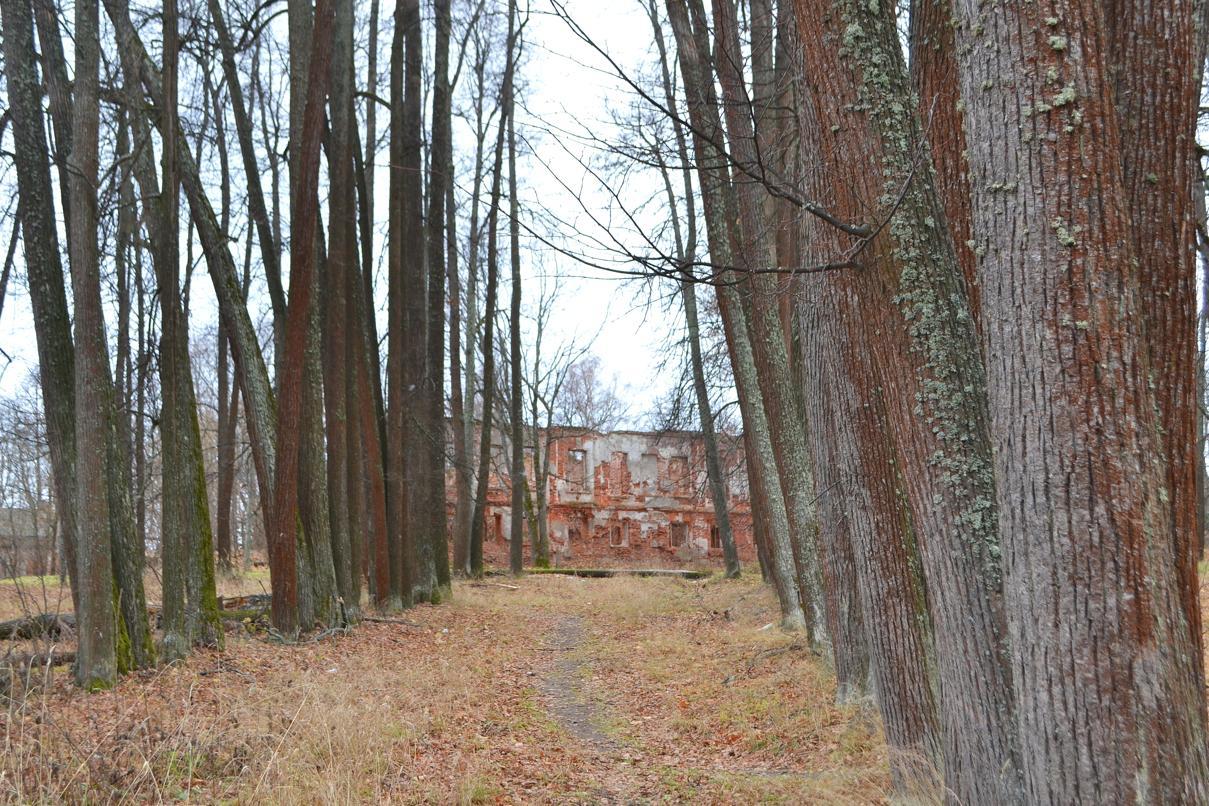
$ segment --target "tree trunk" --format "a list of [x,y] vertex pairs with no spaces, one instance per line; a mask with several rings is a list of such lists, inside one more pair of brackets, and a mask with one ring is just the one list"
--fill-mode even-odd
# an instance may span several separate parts
[[353,520],[350,496],[355,479],[358,485],[362,475],[351,446],[350,417],[347,373],[351,372],[347,346],[348,279],[357,261],[356,226],[356,204],[352,131],[356,124],[352,91],[354,10],[352,0],[339,0],[336,4],[330,99],[329,196],[328,224],[330,233],[325,290],[323,297],[324,335],[323,373],[327,436],[327,475],[334,567],[339,595],[349,615],[355,616],[359,603],[354,578],[360,574],[353,548]]
[[[524,520],[524,482],[525,478],[524,455],[525,432],[521,394],[521,380],[522,374],[520,336],[521,283],[519,241],[519,206],[517,195],[514,79],[505,83],[504,114],[508,121],[509,215],[511,278],[510,343],[510,409],[509,418],[511,426],[511,527],[509,556],[511,573],[516,577],[523,571]],[[513,41],[515,26],[516,0],[509,0],[509,43]],[[509,58],[514,72],[515,67],[510,46]]]
[[[193,220],[199,234],[224,326],[231,340],[232,355],[243,393],[245,416],[262,506],[266,514],[272,511],[273,474],[276,463],[274,436],[276,429],[276,404],[256,333],[245,305],[243,287],[229,250],[228,240],[219,223],[201,180],[196,163],[188,149],[179,151],[178,168]],[[151,61],[130,19],[128,7],[119,0],[104,0],[107,14],[114,27],[125,75],[128,81],[141,84],[155,106],[162,109],[162,92],[158,70]],[[160,119],[159,124],[162,134],[164,122]]]
[[447,182],[446,227],[447,277],[449,301],[449,360],[451,423],[453,441],[454,493],[454,514],[452,528],[452,568],[461,573],[465,573],[468,550],[471,487],[468,455],[467,420],[473,420],[473,387],[464,385],[462,357],[462,291],[459,267],[456,228],[457,218],[454,200],[454,166],[451,158],[445,165],[451,181]]
[[1133,251],[1139,262],[1140,305],[1145,314],[1144,344],[1149,347],[1161,447],[1167,466],[1167,500],[1171,513],[1177,579],[1198,678],[1204,678],[1203,646],[1197,565],[1200,558],[1197,469],[1204,456],[1197,452],[1196,316],[1197,288],[1195,240],[1194,174],[1200,172],[1194,158],[1205,43],[1204,35],[1198,30],[1198,11],[1182,2],[1172,14],[1155,13],[1164,6],[1125,0],[1111,0],[1101,5],[1109,36],[1106,62],[1113,88],[1126,199],[1131,216]]
[[[768,247],[773,235],[763,218],[763,188],[742,171],[733,184],[739,213],[740,247],[736,255],[745,268],[763,271],[749,276],[745,283],[750,289],[745,306],[756,371],[763,397],[797,562],[798,577],[815,640],[825,641],[826,625],[820,561],[816,540],[817,522],[814,486],[800,409],[793,387],[786,344],[777,301],[778,285],[775,276],[766,271],[774,265]],[[725,112],[731,156],[754,173],[761,163],[750,118],[746,108],[746,93],[739,67],[742,62],[734,0],[713,0],[716,40],[714,61],[722,91],[722,107]]]
[[[390,599],[389,604],[392,609],[410,603],[411,580],[405,575],[410,565],[405,560],[404,534],[407,516],[407,488],[405,476],[405,459],[406,402],[405,393],[406,337],[404,255],[407,247],[403,232],[403,206],[401,201],[408,185],[405,168],[404,118],[404,44],[406,29],[403,3],[397,3],[390,64],[390,102],[389,189],[392,202],[388,210],[388,331],[386,436],[383,442],[386,456],[385,474],[388,506]],[[366,302],[373,299],[372,288],[366,291]]]
[[117,673],[117,630],[112,563],[112,543],[107,480],[110,395],[108,356],[100,291],[97,200],[99,107],[99,21],[96,0],[83,0],[76,5],[74,23],[75,45],[75,77],[72,108],[72,148],[68,159],[71,206],[70,251],[76,352],[75,383],[76,500],[78,509],[78,538],[77,565],[79,597],[77,601],[78,643],[75,672],[77,684],[88,690],[113,686]]
[[832,643],[840,698],[860,695],[871,667],[874,696],[882,713],[897,796],[911,802],[927,802],[937,796],[937,773],[942,770],[940,733],[931,683],[934,674],[928,662],[931,651],[924,592],[911,555],[911,518],[904,506],[894,466],[893,448],[885,439],[888,422],[860,334],[851,334],[853,294],[846,280],[823,277],[807,278],[802,306],[807,340],[808,411],[811,430],[821,436],[814,441],[815,466],[823,470],[820,486],[835,551],[826,553],[826,572],[836,587],[833,597],[856,596],[857,609],[841,599],[831,611]]
[[479,323],[477,312],[477,298],[480,255],[480,196],[484,170],[485,148],[488,124],[484,117],[486,86],[486,53],[479,51],[475,57],[475,129],[476,139],[474,172],[471,189],[471,205],[469,221],[465,299],[466,319],[465,330],[464,390],[466,415],[463,422],[464,436],[464,452],[455,508],[455,529],[454,546],[455,566],[467,574],[471,573],[470,550],[475,496],[470,487],[475,478],[475,399],[478,380],[476,365],[476,339]]
[[[305,589],[310,593],[309,610],[300,606],[301,624],[308,629],[313,625],[344,625],[344,615],[339,611],[337,600],[339,594],[334,565],[332,523],[324,440],[324,403],[321,323],[321,301],[316,293],[311,300],[306,338],[302,422],[299,473],[299,492],[303,527],[299,533],[299,547],[305,551],[300,556],[300,574],[305,567]],[[326,273],[327,260],[323,252],[322,225],[317,219],[315,232],[316,244],[315,262],[318,274]],[[319,291],[318,277],[313,277],[313,292]],[[304,588],[300,579],[300,595]]]
[[178,195],[179,187],[176,168],[178,143],[178,48],[176,0],[163,0],[163,103],[160,111],[164,124],[162,143],[162,186],[158,201],[157,254],[155,262],[161,310],[160,366],[161,386],[161,463],[162,483],[161,528],[163,656],[168,663],[182,659],[189,653],[185,588],[191,520],[191,469],[186,459],[184,383],[192,381],[182,377],[184,368],[177,360],[184,335],[184,315],[180,304]]
[[402,446],[404,456],[403,481],[406,498],[403,531],[404,558],[410,569],[410,596],[412,602],[432,601],[438,594],[430,515],[433,442],[441,436],[430,432],[427,408],[429,311],[425,266],[426,252],[423,224],[423,119],[423,90],[422,27],[419,0],[405,0],[399,4],[396,24],[401,25],[404,36],[404,92],[400,135],[403,176],[401,185],[400,212],[404,346],[402,404],[404,408]]
[[[869,682],[881,712],[890,752],[896,795],[907,802],[937,800],[943,769],[940,729],[933,688],[932,645],[925,592],[912,530],[912,518],[904,500],[893,445],[885,436],[889,427],[885,405],[864,341],[857,293],[847,274],[832,273],[805,276],[799,303],[804,354],[804,395],[821,505],[820,534],[827,547],[823,553],[828,595],[834,598],[827,609],[840,699],[861,696]],[[814,164],[805,170],[805,193],[823,204],[831,203],[825,168]],[[813,108],[808,102],[798,109],[803,151],[814,152],[818,135]],[[821,221],[805,220],[805,244],[827,243]],[[823,262],[829,257],[819,246],[807,250],[808,262]]]
[[[425,384],[427,415],[425,425],[428,468],[426,509],[428,541],[433,560],[435,576],[434,602],[452,594],[446,518],[445,473],[446,437],[444,379],[446,244],[445,236],[447,189],[453,182],[451,92],[449,81],[450,0],[437,0],[434,4],[436,19],[432,105],[432,133],[429,158],[430,168],[428,191],[428,250],[427,373]],[[455,374],[452,382],[456,386],[458,381]]]
[[[669,169],[659,149],[654,149],[662,174],[671,214],[677,257],[683,267],[684,281],[679,285],[683,302],[694,394],[705,453],[707,474],[716,525],[723,549],[727,578],[738,578],[741,570],[730,521],[726,485],[720,458],[708,391],[705,378],[697,311],[696,287],[689,268],[696,260],[697,236],[696,208],[692,180],[692,170],[684,128],[679,118],[673,116],[672,123],[677,155],[680,162],[686,210],[687,241],[682,231]],[[652,24],[659,59],[664,98],[669,110],[677,108],[663,33],[655,0],[648,0],[648,14]]]
[[[498,224],[507,119],[507,109],[502,107],[496,136],[488,221],[486,309],[483,324],[482,350],[483,356],[482,410],[479,455],[474,507],[471,522],[471,534],[469,558],[471,575],[480,577],[483,572],[483,544],[485,527],[487,490],[489,481],[493,424],[492,415],[496,385],[495,368],[494,323],[496,313],[498,278]],[[507,97],[513,77],[514,44],[510,34],[507,44],[506,64],[500,97]]]
[[976,260],[971,245],[973,236],[971,218],[969,168],[966,153],[967,146],[960,105],[955,99],[960,97],[957,69],[952,0],[913,0],[910,12],[909,46],[912,84],[918,96],[918,114],[934,161],[936,190],[943,206],[957,259],[964,277],[975,325],[980,321],[980,297],[976,274]]
[[306,101],[302,116],[296,179],[292,193],[290,294],[287,317],[277,441],[279,449],[273,498],[274,515],[269,535],[270,573],[274,583],[272,614],[274,626],[287,636],[295,635],[299,628],[297,567],[295,553],[296,520],[298,516],[300,441],[303,418],[307,334],[311,326],[311,299],[314,282],[317,218],[317,191],[320,150],[327,80],[329,76],[334,9],[330,0],[320,0],[316,8],[309,56]]
[[45,418],[60,536],[74,604],[79,607],[77,568],[75,409],[74,387],[75,357],[57,233],[46,133],[44,128],[29,0],[3,0],[0,4],[9,113],[12,121],[24,253],[39,365],[39,378]]
[[[213,544],[196,402],[188,346],[187,313],[180,290],[176,235],[176,209],[168,201],[170,194],[161,192],[149,148],[135,151],[132,169],[143,197],[157,202],[145,205],[144,221],[153,249],[153,263],[160,292],[162,329],[160,343],[161,405],[162,538],[164,651],[167,658],[178,659],[186,656],[190,643],[221,646],[222,638],[213,571]],[[135,84],[128,85],[127,92],[132,128],[139,142],[150,142],[149,128],[141,116],[134,113],[143,99]],[[171,147],[164,150],[166,189],[179,164],[179,154],[174,141],[165,140]],[[111,506],[116,512],[128,508],[125,494],[111,495]],[[141,561],[125,573],[141,580]],[[115,533],[126,533],[118,524],[131,522],[129,516],[115,519]],[[138,537],[132,533],[125,541],[138,547]],[[138,612],[145,614],[145,602]],[[119,457],[110,461],[129,461]]]
[[[1197,802],[1209,799],[1203,680],[1185,600],[1181,527],[1171,505],[1185,506],[1184,490],[1172,489],[1162,430],[1175,385],[1191,379],[1158,379],[1157,352],[1181,366],[1186,317],[1179,287],[1164,292],[1163,308],[1174,313],[1169,324],[1149,305],[1151,256],[1138,253],[1136,233],[1151,233],[1142,250],[1161,262],[1168,242],[1187,250],[1187,239],[1155,228],[1138,230],[1137,218],[1157,215],[1158,192],[1137,186],[1136,165],[1152,165],[1157,188],[1184,187],[1172,205],[1184,205],[1191,191],[1185,164],[1195,95],[1188,85],[1194,67],[1189,4],[1161,3],[1119,13],[1129,29],[1148,41],[1156,26],[1170,26],[1170,38],[1145,49],[1153,73],[1114,82],[1115,43],[1100,4],[1070,0],[1045,9],[957,2],[959,71],[965,104],[975,241],[988,365],[988,383],[1004,567],[1004,586],[1026,799],[1030,801]],[[1119,114],[1140,105],[1162,104],[1162,123],[1151,129],[1150,113],[1134,123],[1143,133],[1121,130]],[[1113,92],[1157,84],[1164,86],[1162,97],[1122,98]],[[1185,219],[1163,218],[1142,226],[1184,230]],[[1054,675],[1055,662],[1081,670],[1078,676]],[[1188,269],[1184,266],[1162,269],[1162,279]]]
[[[828,163],[824,181],[836,189],[831,214],[873,228],[894,210],[888,226],[877,230],[858,257],[859,269],[852,270],[866,346],[884,397],[906,496],[917,532],[935,635],[946,786],[955,800],[984,803],[1020,801],[1009,672],[1004,639],[994,482],[988,436],[984,369],[961,273],[948,232],[937,224],[944,216],[931,181],[893,13],[857,3],[798,3],[796,8],[804,60],[818,118],[818,154],[847,154],[844,164]],[[831,227],[821,229],[819,247],[830,255],[841,255],[853,247],[853,237]]]
[[228,342],[225,330],[220,323],[218,330],[218,386],[219,410],[217,443],[216,524],[216,539],[219,569],[228,574],[233,571],[231,518],[232,512],[236,463],[235,448],[238,418],[238,395],[231,390],[228,355]]
[[716,287],[744,425],[748,467],[753,496],[767,516],[774,581],[781,607],[783,628],[790,630],[809,629],[797,585],[797,573],[785,503],[776,467],[772,443],[743,310],[732,272],[734,248],[729,222],[735,219],[725,159],[717,147],[722,131],[710,73],[702,59],[683,0],[668,0],[667,9],[677,46],[687,97],[711,259],[715,266],[727,267],[716,272],[719,283]]

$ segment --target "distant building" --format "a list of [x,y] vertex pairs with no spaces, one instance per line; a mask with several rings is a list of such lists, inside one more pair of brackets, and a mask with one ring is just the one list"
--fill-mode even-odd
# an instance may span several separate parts
[[[558,428],[537,435],[541,445],[550,439],[549,528],[551,560],[554,565],[617,564],[669,565],[692,560],[721,561],[722,551],[706,469],[703,439],[699,432],[623,432],[599,433],[582,429]],[[511,489],[506,476],[508,450],[498,436],[493,451],[493,472],[489,478],[484,553],[489,562],[506,565],[511,524]],[[754,562],[755,556],[750,501],[740,441],[719,435],[731,525],[741,559]],[[446,488],[448,514],[452,517],[455,490],[453,471],[448,471]],[[533,489],[533,445],[525,449],[526,474]],[[531,559],[528,534],[524,540],[526,563]]]
[[53,507],[47,503],[36,508],[0,507],[0,576],[7,578],[21,576],[55,574],[57,567],[57,524]]

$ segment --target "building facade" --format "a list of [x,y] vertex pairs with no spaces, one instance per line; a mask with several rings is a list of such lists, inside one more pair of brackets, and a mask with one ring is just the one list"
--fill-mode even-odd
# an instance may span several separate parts
[[18,507],[0,507],[0,577],[7,578],[24,576],[53,574],[57,572],[57,524],[54,509],[50,504],[43,504],[36,508]]
[[[624,431],[601,433],[579,429],[560,428],[538,431],[536,442],[549,458],[547,519],[551,561],[554,566],[621,565],[673,566],[691,562],[722,563],[722,548],[708,481],[703,438],[696,432],[646,432]],[[511,528],[511,487],[507,474],[508,447],[498,434],[493,445],[492,473],[489,478],[484,553],[487,562],[506,566]],[[755,560],[750,502],[740,439],[719,436],[731,525],[741,560]],[[528,444],[525,451],[529,490],[534,491],[533,446]],[[454,487],[452,470],[447,477],[447,509],[452,518]],[[526,564],[532,561],[529,534],[524,539]],[[530,512],[537,510],[536,496],[531,494]]]

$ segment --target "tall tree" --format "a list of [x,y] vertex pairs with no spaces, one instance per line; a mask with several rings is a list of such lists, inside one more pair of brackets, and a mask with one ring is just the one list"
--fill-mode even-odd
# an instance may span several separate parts
[[[487,491],[491,469],[491,450],[493,439],[493,424],[492,413],[496,386],[494,328],[498,288],[498,226],[503,164],[508,113],[502,104],[497,129],[492,174],[488,217],[486,297],[482,341],[483,365],[482,398],[482,412],[480,428],[478,468],[472,517],[469,562],[470,574],[481,577],[483,571],[483,544],[485,528]],[[514,32],[511,27],[515,16],[509,15],[510,25],[506,46],[506,62],[501,88],[501,98],[506,98],[511,91],[514,68]]]
[[[411,582],[404,544],[407,515],[406,447],[405,443],[407,399],[405,394],[407,351],[404,278],[406,245],[403,230],[404,205],[400,202],[408,187],[404,105],[404,62],[407,27],[404,2],[396,4],[390,63],[390,104],[389,179],[390,197],[395,200],[388,209],[388,303],[386,389],[387,406],[384,445],[386,457],[385,475],[388,507],[390,607],[397,608],[410,603]],[[372,300],[372,293],[366,293],[366,300]]]
[[[716,524],[724,552],[726,575],[730,578],[738,578],[741,569],[729,515],[727,496],[710,399],[706,382],[698,318],[696,285],[690,268],[696,262],[697,238],[697,214],[688,144],[682,120],[675,115],[671,120],[677,159],[679,160],[685,207],[683,232],[670,170],[660,148],[653,148],[653,155],[660,168],[671,213],[676,258],[680,261],[684,278],[680,285],[680,292],[683,303],[694,395],[706,457],[707,475]],[[677,108],[664,36],[655,0],[648,0],[647,10],[653,29],[665,102],[669,111]]]
[[477,345],[480,322],[478,315],[478,291],[482,236],[480,217],[480,202],[488,140],[492,119],[500,106],[498,96],[492,109],[488,109],[488,82],[486,72],[490,49],[481,26],[475,26],[470,33],[474,46],[473,124],[475,139],[474,167],[471,183],[467,244],[467,281],[465,285],[465,359],[463,365],[464,389],[463,446],[456,490],[454,530],[454,565],[463,572],[471,573],[470,552],[473,513],[476,498],[472,487],[475,477],[476,456],[474,403],[478,386]]
[[[197,164],[188,148],[179,150],[177,165],[194,224],[201,242],[217,300],[221,319],[230,339],[233,358],[243,396],[245,417],[262,508],[267,514],[272,512],[273,475],[276,464],[276,402],[257,336],[245,303],[246,284],[242,282],[229,249],[228,241],[203,185]],[[114,28],[124,75],[131,86],[140,86],[156,108],[164,106],[159,68],[151,61],[130,17],[128,5],[120,0],[104,0],[107,14]],[[163,133],[163,119],[157,118],[157,124]]]
[[430,494],[434,471],[432,460],[443,435],[429,431],[431,421],[426,402],[429,392],[429,302],[426,260],[431,259],[425,240],[423,193],[423,80],[422,23],[419,0],[404,0],[399,5],[396,24],[402,26],[404,41],[403,107],[400,132],[403,171],[399,234],[402,244],[402,280],[404,344],[403,387],[404,424],[402,447],[407,460],[404,465],[405,516],[403,523],[404,557],[410,569],[410,597],[413,602],[429,601],[438,596]]
[[305,392],[304,388],[308,332],[311,328],[311,308],[317,246],[319,158],[330,67],[334,5],[330,0],[320,0],[315,9],[307,73],[305,104],[302,114],[297,175],[292,194],[290,295],[288,307],[277,438],[279,452],[273,498],[274,513],[270,535],[270,566],[274,589],[272,606],[274,626],[286,635],[296,634],[299,628],[297,568],[295,541],[298,511],[300,442]]
[[353,140],[355,121],[352,89],[353,79],[353,34],[354,10],[352,0],[336,0],[330,101],[329,194],[329,247],[323,303],[324,325],[324,353],[323,370],[327,436],[327,479],[331,519],[332,551],[338,589],[346,611],[354,616],[359,606],[359,587],[353,580],[361,574],[354,551],[350,498],[354,477],[359,485],[362,476],[355,454],[350,450],[352,413],[348,409],[348,373],[354,371],[348,359],[348,279],[353,272],[357,259]]
[[[740,68],[742,61],[736,9],[732,0],[714,0],[715,45],[714,62],[720,85],[731,158],[744,169],[738,172],[733,185],[739,218],[739,248],[734,255],[743,268],[754,271],[744,281],[751,288],[745,298],[749,336],[770,429],[777,470],[779,474],[797,562],[797,575],[816,639],[823,639],[826,631],[821,571],[815,535],[817,529],[814,486],[798,398],[792,387],[793,379],[779,310],[777,279],[768,269],[774,267],[769,245],[775,241],[764,214],[764,189],[752,176],[759,176],[761,160],[748,107],[748,95]],[[705,29],[704,12],[698,6],[693,9],[698,35]]]
[[160,341],[162,478],[163,500],[162,506],[163,654],[169,662],[185,657],[189,649],[186,621],[185,582],[191,521],[189,516],[191,485],[185,438],[183,383],[192,383],[191,378],[182,378],[184,368],[177,360],[178,347],[184,337],[185,322],[179,295],[179,188],[176,168],[178,143],[178,25],[176,0],[165,0],[163,4],[163,91],[162,186],[159,199],[159,254],[156,259],[161,310],[162,332]]
[[[356,469],[359,474],[350,469],[350,514],[355,513],[361,520],[369,546],[358,540],[355,544],[359,556],[353,582],[358,586],[362,567],[370,574],[370,589],[379,608],[388,606],[391,594],[390,574],[391,538],[389,532],[384,448],[385,420],[382,404],[381,378],[377,361],[378,347],[373,309],[367,301],[365,277],[372,271],[371,250],[370,203],[364,162],[358,159],[358,213],[362,261],[361,266],[350,265],[346,288],[347,326],[346,354],[348,362],[348,410],[356,425],[349,444],[351,456],[360,456]],[[354,147],[354,158],[360,150]]]
[[683,77],[711,263],[722,268],[717,274],[717,295],[744,425],[748,471],[758,509],[769,517],[766,533],[770,538],[774,581],[781,607],[783,627],[792,631],[809,628],[798,586],[796,565],[785,504],[746,321],[746,316],[736,285],[733,256],[738,242],[732,227],[738,216],[725,157],[720,148],[723,133],[711,70],[705,58],[684,0],[667,0],[667,9]]
[[[519,233],[519,203],[517,197],[515,116],[515,62],[514,47],[510,46],[509,57],[511,74],[504,86],[503,113],[507,121],[510,216],[509,221],[511,279],[510,340],[510,365],[509,370],[510,390],[511,460],[510,464],[511,498],[510,569],[513,575],[519,575],[523,569],[523,526],[525,478],[524,453],[525,433],[521,386],[522,377],[520,319],[522,291]],[[510,44],[514,38],[516,11],[516,0],[509,0],[508,7]]]
[[[446,526],[445,464],[447,433],[445,418],[445,344],[446,216],[447,188],[452,186],[453,157],[449,52],[451,32],[450,0],[435,0],[436,25],[432,103],[432,136],[430,141],[428,199],[428,249],[427,362],[425,384],[425,430],[427,435],[428,477],[425,482],[428,493],[425,508],[428,519],[426,529],[433,559],[436,582],[433,595],[435,600],[451,593],[449,551]],[[453,384],[457,387],[459,379],[453,376]]]
[[72,147],[68,158],[71,207],[70,250],[76,354],[75,385],[76,498],[78,510],[77,568],[79,597],[77,601],[78,644],[75,674],[78,684],[88,689],[110,687],[118,672],[116,655],[117,633],[114,606],[109,502],[106,482],[110,395],[108,357],[100,289],[97,206],[100,54],[98,6],[96,0],[77,2],[74,19],[75,49],[75,76],[72,104]]
[[73,601],[80,602],[76,572],[75,413],[74,378],[75,355],[57,232],[47,141],[41,102],[41,83],[37,71],[30,0],[4,0],[0,5],[9,113],[11,117],[16,161],[22,240],[39,363],[39,378],[57,506],[56,511]]

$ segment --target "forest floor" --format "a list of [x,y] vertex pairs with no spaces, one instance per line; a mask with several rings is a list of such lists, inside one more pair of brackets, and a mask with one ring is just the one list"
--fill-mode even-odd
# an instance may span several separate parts
[[[457,583],[452,603],[409,609],[389,623],[362,623],[349,634],[286,646],[235,623],[224,651],[199,650],[185,663],[125,677],[114,690],[85,696],[72,688],[65,666],[11,699],[0,718],[0,798],[13,801],[309,803],[324,802],[481,803],[879,803],[888,793],[887,762],[876,719],[867,706],[835,706],[829,671],[799,639],[778,631],[775,597],[756,577],[739,581],[531,576]],[[253,577],[223,583],[227,593],[256,592],[264,581]],[[0,619],[14,597],[0,585]]]

